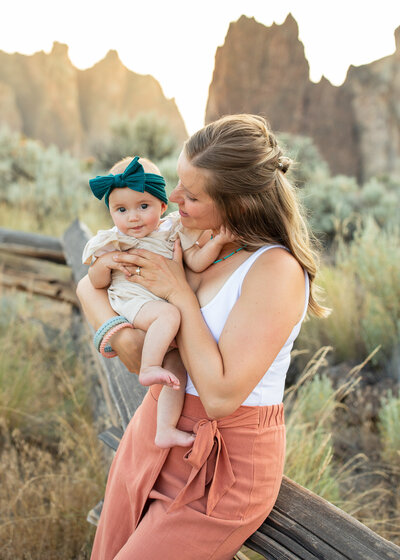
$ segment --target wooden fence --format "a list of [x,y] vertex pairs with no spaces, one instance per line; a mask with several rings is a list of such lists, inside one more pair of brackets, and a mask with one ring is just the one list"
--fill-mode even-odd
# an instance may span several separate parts
[[[269,560],[400,560],[400,548],[384,539],[350,516],[328,502],[284,476],[277,501],[271,513],[258,530],[244,544]],[[65,233],[62,242],[53,238],[0,229],[0,246],[1,280],[4,284],[66,301],[77,306],[73,286],[87,273],[87,267],[81,264],[82,250],[90,234],[85,226],[76,221]],[[139,383],[136,376],[130,373],[117,358],[109,360],[95,353],[103,393],[110,415],[115,424],[99,436],[102,441],[115,450],[124,431],[146,391]],[[73,281],[48,266],[52,263],[67,263],[72,271]],[[101,502],[89,512],[88,519],[95,524],[101,511]],[[88,335],[86,343],[92,346],[90,326],[86,325]],[[39,261],[47,261],[46,268]],[[245,558],[240,552],[237,558]]]

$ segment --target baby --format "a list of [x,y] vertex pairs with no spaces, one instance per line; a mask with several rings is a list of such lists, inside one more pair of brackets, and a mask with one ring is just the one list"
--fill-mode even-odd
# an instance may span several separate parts
[[[135,327],[146,332],[143,348],[139,380],[143,385],[164,384],[158,403],[156,444],[160,447],[190,446],[195,436],[176,428],[183,404],[186,382],[186,372],[177,352],[170,354],[168,370],[162,367],[165,356],[179,329],[180,323],[180,313],[176,307],[153,294],[142,286],[129,280],[130,272],[112,259],[116,253],[133,248],[144,248],[172,259],[175,239],[179,238],[182,246],[184,263],[193,271],[199,272],[213,264],[230,235],[223,230],[200,247],[197,242],[203,231],[186,229],[180,224],[179,212],[171,213],[166,218],[160,219],[167,207],[168,201],[165,190],[165,181],[155,164],[144,158],[135,157],[124,159],[114,165],[107,176],[99,176],[89,181],[92,192],[100,200],[104,197],[115,226],[109,230],[100,230],[85,246],[82,259],[85,264],[90,264],[88,276],[95,288],[107,288],[110,303],[115,312],[124,317]],[[135,274],[141,274],[138,266]]]

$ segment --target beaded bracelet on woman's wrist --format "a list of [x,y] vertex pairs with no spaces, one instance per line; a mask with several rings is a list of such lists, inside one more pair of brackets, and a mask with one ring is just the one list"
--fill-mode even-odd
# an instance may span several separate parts
[[116,325],[111,328],[105,335],[100,345],[100,349],[99,350],[102,355],[107,358],[111,358],[117,356],[117,354],[112,348],[109,344],[111,337],[122,329],[125,328],[132,328],[133,330],[133,325],[129,322],[124,322]]
[[[125,324],[127,326],[132,326],[130,322],[124,317],[120,316],[116,316],[109,319],[102,324],[96,332],[93,338],[94,345],[96,349],[100,352],[100,347],[103,340],[107,333],[116,326],[121,324]],[[111,346],[105,351],[112,351]]]

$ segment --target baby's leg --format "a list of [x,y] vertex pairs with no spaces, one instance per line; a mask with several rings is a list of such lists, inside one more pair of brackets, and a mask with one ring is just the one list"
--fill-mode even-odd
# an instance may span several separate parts
[[185,395],[186,379],[186,371],[181,360],[178,350],[173,350],[167,353],[164,361],[164,365],[169,371],[173,372],[180,381],[180,386],[178,392],[169,387],[163,387],[160,394],[157,407],[157,431],[155,440],[155,444],[162,448],[167,448],[175,446],[182,446],[186,447],[191,446],[195,438],[194,434],[182,431],[176,428],[177,423],[181,414]]
[[162,367],[164,357],[180,326],[180,313],[176,307],[164,301],[152,301],[143,305],[137,314],[134,320],[134,327],[147,331],[146,333],[142,353],[141,369],[139,375],[139,381],[146,386],[154,384],[161,384],[166,385],[175,389],[179,389],[180,382],[176,376],[166,369]]

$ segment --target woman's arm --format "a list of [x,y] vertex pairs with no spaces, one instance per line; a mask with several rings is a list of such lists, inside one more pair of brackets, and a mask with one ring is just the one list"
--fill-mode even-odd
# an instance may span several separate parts
[[[251,268],[243,283],[241,296],[232,309],[217,345],[203,319],[196,296],[186,282],[182,267],[178,263],[158,257],[154,259],[149,252],[135,250],[135,264],[143,267],[143,275],[133,277],[135,281],[145,286],[158,295],[167,299],[179,308],[182,317],[180,330],[178,334],[178,344],[181,356],[209,416],[216,418],[228,415],[238,408],[265,374],[301,316],[304,306],[305,289],[303,271],[295,259],[286,250],[277,248],[262,254]],[[151,265],[145,262],[150,259]]]
[[289,336],[294,326],[300,319],[304,306],[305,289],[303,272],[297,262],[284,250],[274,249],[259,257],[248,273],[243,283],[241,295],[231,311],[221,335],[217,347],[208,328],[205,324],[198,306],[186,295],[176,296],[174,302],[181,312],[182,320],[178,340],[181,355],[202,401],[209,415],[213,417],[222,417],[228,415],[238,408],[267,371]]
[[[77,294],[81,304],[82,309],[88,321],[96,331],[105,321],[117,315],[111,307],[106,290],[94,288],[88,276],[85,276],[79,283],[77,289]],[[119,359],[123,362],[130,372],[135,373],[140,371],[141,354],[145,333],[138,329],[122,329],[112,337],[112,346],[118,354]]]

